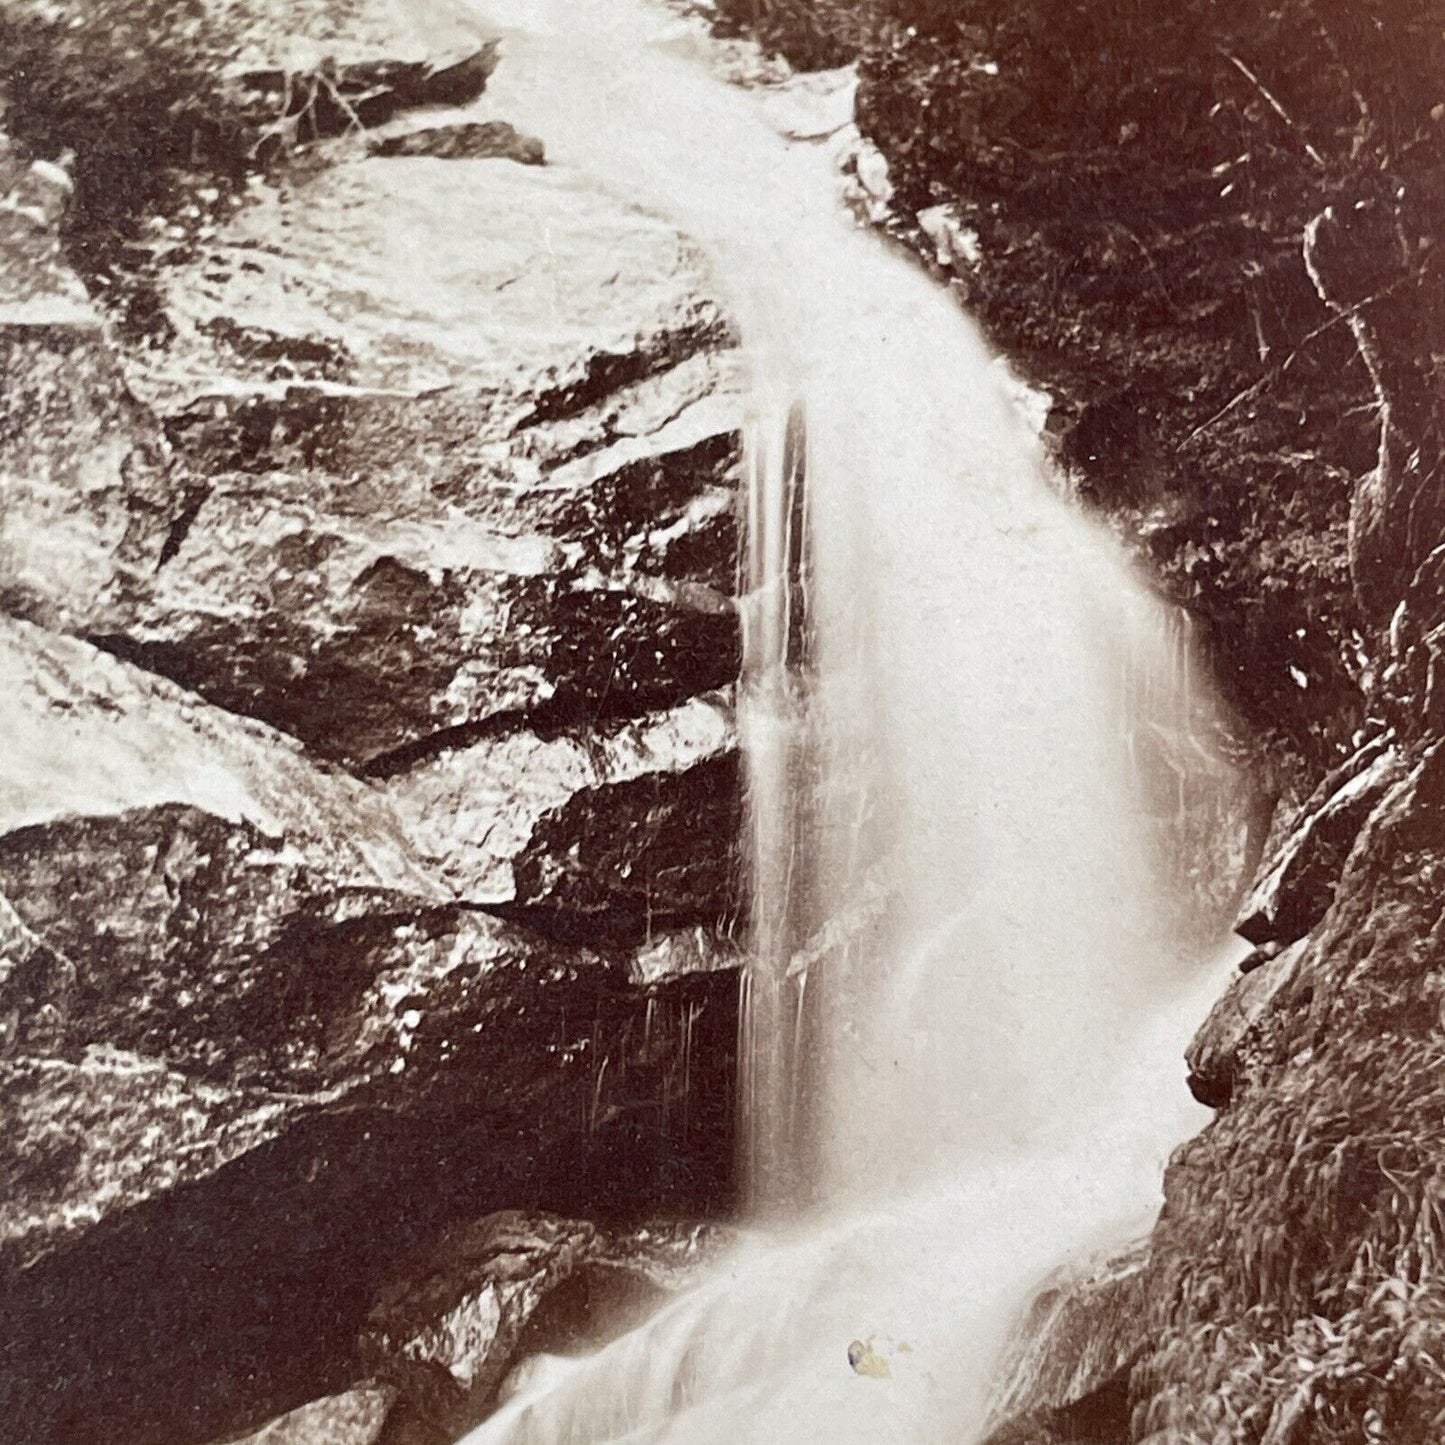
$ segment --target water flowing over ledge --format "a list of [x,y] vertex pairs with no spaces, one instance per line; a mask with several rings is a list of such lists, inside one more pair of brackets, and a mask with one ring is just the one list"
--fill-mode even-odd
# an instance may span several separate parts
[[[641,4],[479,6],[511,56],[494,102],[569,164],[676,223],[711,251],[753,367],[740,724],[748,766],[753,928],[741,1033],[743,1167],[755,1214],[768,1228],[692,1293],[591,1359],[550,1362],[472,1441],[560,1442],[971,1438],[985,1428],[989,1377],[1010,1321],[1042,1274],[1075,1250],[1109,1243],[1148,1222],[1164,1157],[1197,1118],[1178,1084],[1186,1024],[1218,982],[1181,929],[1172,880],[1155,862],[1168,805],[1140,774],[1135,740],[1208,710],[1177,637],[1106,537],[1057,494],[1039,443],[973,326],[926,277],[856,228],[840,207],[825,152],[784,142],[750,96],[707,74],[695,30]],[[1203,751],[1191,769],[1223,775]]]

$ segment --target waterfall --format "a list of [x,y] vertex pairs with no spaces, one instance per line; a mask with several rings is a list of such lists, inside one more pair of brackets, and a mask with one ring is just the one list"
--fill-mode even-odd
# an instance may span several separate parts
[[1219,982],[1177,935],[1171,878],[1155,864],[1158,820],[1173,804],[1150,796],[1131,741],[1149,727],[1195,729],[1206,708],[1174,624],[1132,575],[1114,543],[1059,494],[1043,451],[980,337],[947,294],[843,215],[824,153],[787,145],[761,121],[754,99],[707,74],[686,29],[636,0],[495,3],[482,8],[508,53],[493,85],[498,113],[545,137],[553,158],[670,220],[710,249],[754,368],[742,598],[746,656],[738,708],[748,767],[753,936],[741,1021],[742,1169],[757,1230],[710,1278],[642,1328],[585,1359],[554,1362],[470,1438],[477,1445],[593,1445],[600,1441],[925,1442],[974,1438],[986,1422],[989,1376],[1011,1319],[1040,1278],[1064,1257],[1148,1224],[1166,1154],[1201,1117],[1182,1088],[1184,1027]]

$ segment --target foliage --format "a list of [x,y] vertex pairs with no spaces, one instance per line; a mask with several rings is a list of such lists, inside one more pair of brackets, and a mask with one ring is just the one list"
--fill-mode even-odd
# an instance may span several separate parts
[[[1249,715],[1307,758],[1326,754],[1359,720],[1357,618],[1348,578],[1345,524],[1356,483],[1375,464],[1379,403],[1346,321],[1329,308],[1304,262],[1304,232],[1322,209],[1374,194],[1436,141],[1445,52],[1435,0],[1363,5],[1350,0],[1180,0],[1148,7],[1095,0],[973,0],[947,5],[894,0],[894,23],[865,59],[860,122],[888,157],[907,212],[947,201],[978,237],[982,258],[966,282],[967,299],[998,341],[1064,400],[1059,443],[1090,496],[1143,532],[1164,584],[1211,624],[1224,672]],[[1428,223],[1445,233],[1445,213]]]
[[75,199],[65,225],[68,249],[83,272],[102,276],[116,264],[120,247],[141,217],[175,209],[186,195],[185,174],[229,188],[243,177],[255,144],[254,122],[220,77],[230,52],[225,37],[198,0],[86,0],[66,6],[24,4],[9,0],[0,7],[0,93],[6,103],[3,126],[31,155],[48,160],[74,154]]
[[1189,1439],[1286,1445],[1422,1445],[1440,1439],[1445,1417],[1445,1055],[1440,975],[1445,927],[1445,768],[1428,756],[1382,800],[1351,855],[1332,911],[1240,1052],[1241,1077],[1227,1110],[1174,1157],[1166,1181],[1167,1205],[1151,1242],[1151,1316],[1134,1390],[1148,1430],[1176,1430]]
[[724,34],[747,33],[758,39],[766,48],[784,57],[801,70],[829,68],[847,64],[870,42],[876,26],[876,0],[716,0],[717,27]]

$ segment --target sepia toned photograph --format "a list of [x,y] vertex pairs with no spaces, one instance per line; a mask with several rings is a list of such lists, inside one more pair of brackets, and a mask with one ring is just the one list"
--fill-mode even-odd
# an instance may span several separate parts
[[1445,0],[0,0],[0,1445],[1445,1445]]

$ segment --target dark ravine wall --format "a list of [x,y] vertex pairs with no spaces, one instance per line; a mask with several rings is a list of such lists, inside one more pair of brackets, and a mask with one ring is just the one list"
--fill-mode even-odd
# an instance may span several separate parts
[[[204,1445],[334,1394],[279,1438],[436,1445],[484,1415],[517,1354],[600,1333],[683,1279],[712,1236],[644,1224],[726,1217],[730,1209],[737,960],[739,773],[729,691],[739,660],[733,584],[740,365],[701,256],[678,234],[545,163],[545,147],[494,118],[436,123],[427,104],[476,102],[501,56],[485,36],[427,49],[377,5],[221,4],[175,31],[178,9],[108,0],[56,16],[20,3],[0,8],[11,106],[0,154],[0,722],[7,750],[0,820],[0,1440]],[[117,198],[83,149],[102,122],[90,86],[145,149],[112,159]],[[293,57],[330,25],[331,61],[309,72]]]

